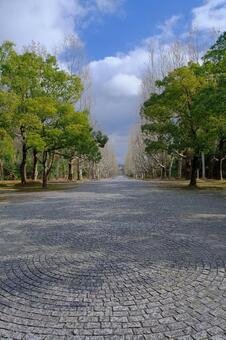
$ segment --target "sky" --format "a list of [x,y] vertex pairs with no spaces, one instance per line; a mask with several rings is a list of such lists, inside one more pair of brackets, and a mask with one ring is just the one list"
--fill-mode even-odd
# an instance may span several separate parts
[[51,52],[61,43],[66,35],[74,34],[84,46],[87,56],[92,82],[93,104],[91,114],[98,127],[105,133],[109,135],[120,163],[123,163],[128,143],[128,137],[132,127],[138,121],[139,111],[139,106],[141,102],[141,90],[142,76],[148,61],[148,45],[151,39],[159,40],[163,45],[182,38],[193,28],[199,29],[202,35],[213,29],[221,31],[226,30],[226,0],[192,0],[186,1],[176,0],[44,0],[0,0],[0,42],[7,40],[12,40],[20,47],[30,44],[32,40],[39,42]]

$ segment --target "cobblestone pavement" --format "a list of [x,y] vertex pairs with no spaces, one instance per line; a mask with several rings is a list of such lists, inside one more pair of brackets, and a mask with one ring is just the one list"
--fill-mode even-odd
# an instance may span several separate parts
[[195,191],[158,188],[156,184],[120,178],[114,180],[86,183],[73,190],[30,194],[18,194],[19,198],[0,203],[0,339],[126,339],[179,339],[183,340],[196,339],[226,339],[226,197],[223,191]]

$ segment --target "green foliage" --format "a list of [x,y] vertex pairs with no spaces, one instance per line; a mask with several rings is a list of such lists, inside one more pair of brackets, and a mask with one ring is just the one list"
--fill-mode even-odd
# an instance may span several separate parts
[[15,154],[15,151],[12,138],[3,130],[0,129],[0,159],[5,161],[6,160],[11,162]]
[[213,153],[220,141],[226,140],[226,44],[226,33],[223,33],[214,45],[203,58],[204,64],[202,65],[190,63],[186,66],[176,69],[170,73],[162,80],[155,82],[159,89],[159,94],[152,94],[147,102],[144,103],[141,112],[146,121],[142,128],[144,134],[146,138],[146,151],[150,154],[155,154],[159,152],[166,151],[170,154],[175,150],[181,153],[187,150],[192,156],[196,158],[200,156],[201,152],[209,153]]
[[102,134],[102,133],[99,129],[98,131],[94,131],[93,134],[94,137],[96,141],[100,148],[104,148],[104,147],[108,141],[108,137],[106,135]]
[[196,154],[205,149],[206,142],[204,134],[206,122],[208,121],[206,113],[201,110],[197,102],[193,101],[195,97],[206,84],[205,79],[202,74],[200,65],[195,64],[192,64],[175,70],[162,80],[157,82],[158,87],[161,89],[161,93],[152,95],[148,101],[144,105],[143,114],[149,123],[143,127],[143,131],[147,133],[151,132],[156,138],[156,140],[147,140],[148,150],[156,149],[156,151],[161,150],[170,150],[175,149],[181,151],[188,148],[193,150]]
[[206,64],[210,63],[214,65],[220,64],[225,65],[226,53],[226,32],[224,32],[218,39],[216,42],[205,55],[203,59],[205,63]]
[[91,160],[99,161],[101,157],[99,151],[98,144],[93,135],[93,132],[89,122],[89,116],[87,111],[82,112],[72,112],[64,116],[64,120],[67,119],[67,125],[64,131],[64,137],[68,146],[67,150],[64,150],[65,157],[72,159],[78,157],[82,157]]
[[18,106],[18,100],[17,96],[13,93],[9,93],[5,91],[0,91],[0,129],[4,129],[9,133],[13,131],[12,126],[14,123],[14,113]]
[[99,131],[98,140],[94,136],[90,123],[88,112],[76,112],[75,107],[76,103],[82,95],[83,87],[80,78],[76,75],[72,75],[60,69],[54,56],[43,57],[33,52],[26,52],[22,54],[15,53],[13,42],[5,42],[0,47],[0,159],[10,157],[15,153],[15,140],[17,149],[20,144],[22,153],[20,169],[22,182],[26,184],[26,162],[31,168],[31,162],[27,160],[30,149],[34,150],[36,156],[42,159],[43,173],[45,180],[50,173],[55,154],[61,152],[66,158],[83,157],[97,161],[100,159],[99,146],[104,145],[107,137],[102,135]]
[[13,128],[14,118],[13,114],[18,104],[18,101],[16,95],[2,91],[0,91],[0,160],[9,162],[11,162],[13,158],[15,155],[15,151],[13,142],[14,130]]

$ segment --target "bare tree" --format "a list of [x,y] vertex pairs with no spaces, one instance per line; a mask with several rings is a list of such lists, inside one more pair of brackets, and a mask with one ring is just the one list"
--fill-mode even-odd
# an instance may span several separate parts
[[118,169],[118,164],[116,156],[112,145],[110,141],[108,141],[104,148],[100,150],[101,152],[101,157],[102,157],[100,161],[95,167],[95,178],[99,179],[100,178],[110,178],[115,176],[118,175],[119,170]]
[[132,176],[136,178],[140,178],[143,179],[147,176],[154,175],[154,164],[151,158],[149,157],[145,151],[145,147],[144,138],[141,131],[141,127],[139,123],[135,125],[131,132],[129,140],[128,149],[125,161],[125,174],[129,176]]
[[33,52],[38,55],[44,57],[42,58],[46,58],[48,56],[48,52],[45,46],[40,43],[40,42],[32,40],[30,44],[23,46],[23,52]]
[[65,37],[61,45],[58,47],[57,52],[58,58],[61,60],[62,66],[66,68],[70,74],[76,74],[80,77],[83,84],[84,89],[81,98],[77,104],[78,109],[82,111],[82,110],[86,110],[91,111],[92,103],[92,82],[85,50],[85,47],[81,40],[74,34],[70,34]]

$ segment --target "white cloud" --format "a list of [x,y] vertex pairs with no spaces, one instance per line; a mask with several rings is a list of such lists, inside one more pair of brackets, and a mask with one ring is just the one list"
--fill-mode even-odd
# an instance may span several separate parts
[[120,162],[123,162],[123,158],[127,147],[128,139],[128,135],[132,125],[137,121],[139,109],[141,84],[141,79],[144,68],[148,60],[148,52],[146,51],[146,47],[139,47],[125,54],[108,57],[98,61],[93,61],[89,65],[93,81],[94,101],[93,115],[104,131],[110,136]]
[[112,13],[119,9],[122,4],[125,1],[123,0],[96,0],[96,4],[98,9],[104,12],[111,13]]
[[137,77],[135,75],[131,75],[119,73],[105,83],[105,88],[110,95],[116,97],[125,96],[129,97],[131,96],[135,96],[139,95],[141,88],[141,80]]
[[148,55],[146,47],[140,47],[128,52],[128,54],[119,54],[115,56],[107,57],[101,60],[91,62],[90,65],[92,72],[96,79],[100,79],[104,81],[108,80],[117,74],[123,74],[139,76],[144,66],[148,60]]
[[97,19],[98,15],[116,12],[122,4],[122,0],[90,0],[86,1],[80,0],[0,0],[0,21],[1,25],[0,34],[0,42],[7,40],[15,41],[20,47],[29,44],[32,40],[40,42],[43,45],[50,50],[54,48],[62,41],[65,35],[73,34],[85,23],[86,24],[93,20]]
[[158,25],[159,30],[160,28],[161,34],[158,36],[165,38],[172,38],[174,35],[174,29],[178,22],[181,18],[181,16],[179,15],[173,15],[173,16],[166,20],[165,21],[163,24]]
[[203,5],[199,7],[193,9],[192,14],[193,12],[193,27],[203,30],[214,29],[220,30],[221,31],[226,30],[226,0],[206,0]]
[[0,6],[0,19],[1,25],[0,36],[0,40],[13,40],[20,46],[28,44],[33,40],[38,41],[47,47],[51,49],[63,39],[64,35],[73,32],[74,26],[74,12],[78,15],[83,15],[83,11],[78,2],[71,0],[66,1],[62,0],[51,0],[47,1],[43,0],[19,0],[21,1],[13,0],[10,1],[6,0],[2,0]]

